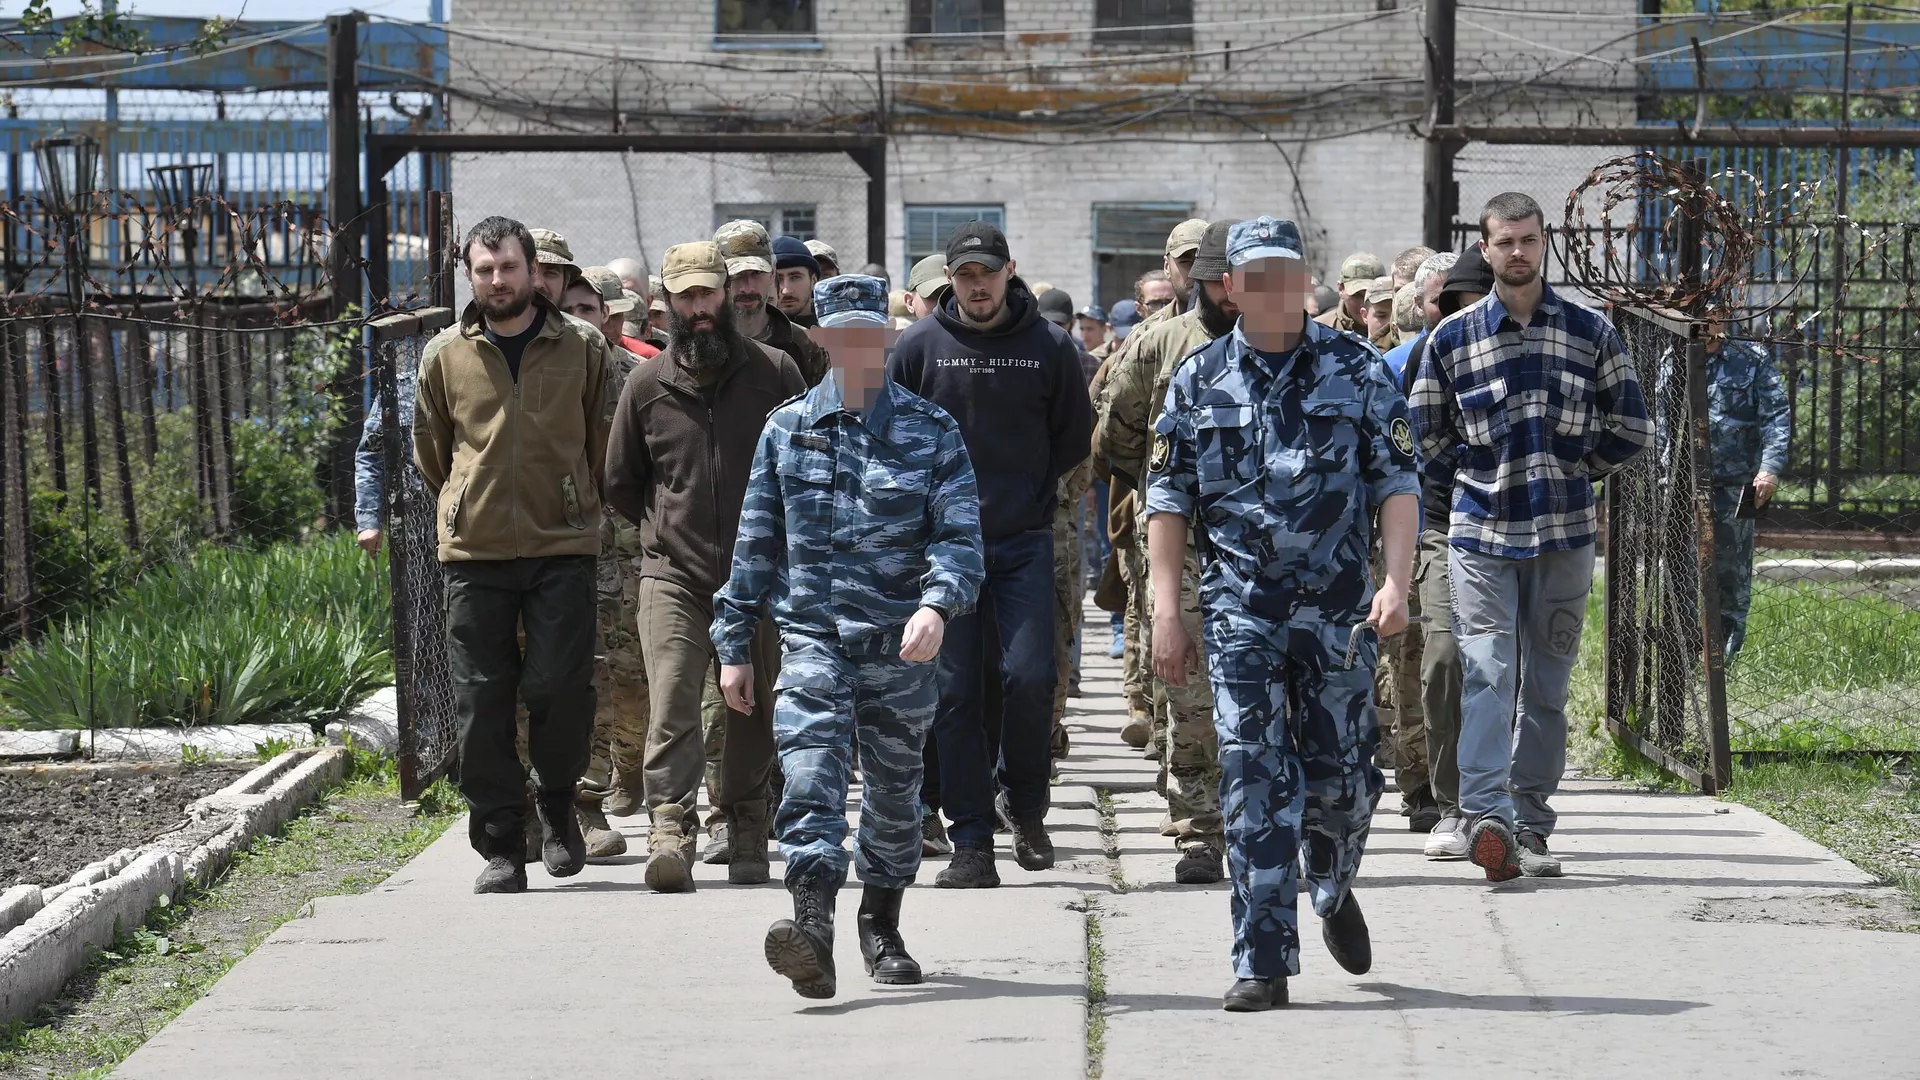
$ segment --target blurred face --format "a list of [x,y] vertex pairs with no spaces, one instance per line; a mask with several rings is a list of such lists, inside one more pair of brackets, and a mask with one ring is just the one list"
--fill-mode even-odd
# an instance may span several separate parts
[[570,271],[566,267],[553,264],[537,263],[537,274],[534,286],[557,307],[562,305],[564,294],[568,286]]
[[812,309],[812,290],[816,280],[814,274],[803,266],[775,270],[774,280],[777,293],[775,302],[781,311],[789,316],[805,315]]
[[1142,289],[1142,298],[1138,301],[1140,310],[1143,317],[1158,311],[1172,303],[1176,294],[1172,281],[1153,281],[1145,284]]
[[1310,287],[1310,274],[1302,260],[1273,258],[1257,260],[1233,269],[1226,279],[1226,296],[1239,310],[1247,330],[1260,335],[1298,332],[1303,328],[1306,295]]
[[1391,328],[1393,320],[1393,301],[1390,297],[1375,303],[1368,305],[1366,309],[1366,325],[1369,338],[1379,338]]
[[1509,221],[1493,218],[1488,221],[1486,235],[1481,242],[1482,253],[1500,282],[1510,287],[1525,287],[1537,280],[1541,271],[1545,249],[1543,227],[1539,218],[1531,216],[1520,221]]
[[491,249],[478,242],[473,243],[468,253],[468,276],[474,297],[484,317],[496,321],[510,320],[525,312],[531,301],[533,286],[529,263],[519,242],[509,239],[497,249]]
[[834,371],[840,374],[843,397],[847,403],[863,410],[871,405],[884,384],[887,352],[898,338],[900,332],[889,326],[812,327],[807,333],[810,338],[829,352]]
[[596,327],[600,327],[607,321],[605,309],[597,290],[584,281],[566,289],[559,305],[562,311],[581,319]]
[[1163,258],[1163,268],[1167,275],[1174,296],[1185,296],[1190,292],[1192,267],[1197,256],[1197,248],[1176,256],[1168,255]]
[[720,313],[727,300],[725,294],[718,290],[704,286],[692,286],[681,292],[669,294],[669,302],[674,314],[693,331],[710,331],[718,328],[720,321]]
[[773,288],[773,275],[762,271],[748,271],[729,276],[727,288],[737,319],[750,321],[763,313],[768,296]]
[[1089,350],[1097,348],[1105,342],[1107,334],[1107,325],[1093,319],[1084,317],[1077,317],[1076,321],[1079,335],[1084,347]]
[[946,270],[956,297],[958,310],[966,322],[983,326],[993,323],[1003,312],[1011,279],[1015,273],[1015,262],[1010,260],[1000,270],[991,270],[977,262],[968,262]]
[[1444,285],[1445,273],[1435,272],[1428,277],[1422,300],[1423,311],[1427,329],[1433,329],[1443,317],[1438,305],[1438,300]]

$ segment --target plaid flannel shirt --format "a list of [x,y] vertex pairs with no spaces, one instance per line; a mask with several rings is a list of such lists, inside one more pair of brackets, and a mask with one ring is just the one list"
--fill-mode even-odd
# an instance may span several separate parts
[[1524,329],[1509,314],[1495,293],[1435,329],[1414,386],[1412,406],[1429,482],[1454,486],[1449,532],[1454,547],[1509,558],[1529,558],[1542,552],[1580,548],[1594,542],[1596,526],[1592,481],[1621,466],[1653,441],[1653,428],[1631,363],[1616,332],[1599,314],[1562,299],[1545,285],[1540,303]]

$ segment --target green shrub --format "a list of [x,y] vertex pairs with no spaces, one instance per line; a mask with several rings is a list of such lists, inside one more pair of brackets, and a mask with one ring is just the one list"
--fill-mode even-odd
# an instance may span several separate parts
[[296,441],[280,431],[242,420],[233,427],[234,461],[233,521],[235,538],[240,542],[264,546],[298,539],[322,512],[324,497],[316,481],[313,459],[297,452]]
[[171,726],[292,720],[323,723],[392,678],[389,638],[390,615],[384,563],[368,559],[345,533],[312,542],[252,552],[207,548],[181,564],[151,570],[136,586],[92,617],[92,706],[87,699],[88,619],[71,619],[40,640],[11,650],[0,683],[0,702],[14,727]]
[[87,508],[77,491],[71,495],[48,488],[32,490],[29,502],[33,543],[33,573],[39,600],[37,614],[51,625],[90,606],[109,605],[132,581],[139,567],[136,558],[121,539],[115,521],[101,507]]

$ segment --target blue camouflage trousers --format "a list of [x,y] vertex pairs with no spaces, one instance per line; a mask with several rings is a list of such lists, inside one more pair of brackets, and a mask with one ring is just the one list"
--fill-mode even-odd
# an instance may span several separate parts
[[1315,911],[1323,917],[1339,909],[1358,870],[1384,777],[1373,763],[1380,734],[1372,698],[1379,643],[1365,634],[1350,670],[1341,670],[1350,628],[1317,621],[1275,623],[1253,616],[1233,602],[1208,604],[1204,623],[1222,774],[1220,803],[1225,826],[1234,936],[1232,959],[1236,977],[1268,979],[1300,972],[1297,903],[1302,849],[1306,884]]
[[1730,662],[1740,653],[1744,643],[1751,600],[1751,589],[1756,533],[1756,520],[1738,518],[1737,510],[1747,484],[1730,485],[1716,484],[1713,493],[1715,532],[1715,567],[1718,586],[1725,661]]
[[913,882],[921,861],[920,791],[923,773],[923,750],[938,700],[937,663],[909,663],[899,659],[900,634],[886,634],[844,648],[840,642],[786,636],[773,717],[774,733],[785,786],[774,823],[788,881],[819,876],[837,885],[845,883],[848,867],[846,805],[855,745],[858,740],[863,790],[854,863],[863,882],[885,888],[904,888]]

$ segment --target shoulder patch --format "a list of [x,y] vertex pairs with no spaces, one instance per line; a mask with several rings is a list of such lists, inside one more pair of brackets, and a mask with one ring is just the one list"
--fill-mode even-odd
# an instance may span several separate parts
[[1411,456],[1414,452],[1414,444],[1409,420],[1403,416],[1393,418],[1390,427],[1390,437],[1393,445],[1403,453]]
[[1170,442],[1165,434],[1156,433],[1151,452],[1149,463],[1149,472],[1154,473],[1160,473],[1165,471],[1170,455]]

